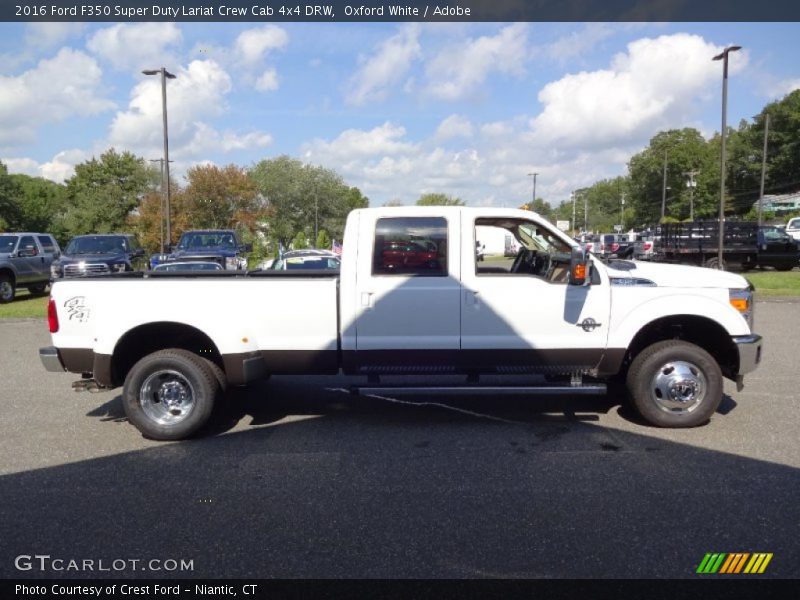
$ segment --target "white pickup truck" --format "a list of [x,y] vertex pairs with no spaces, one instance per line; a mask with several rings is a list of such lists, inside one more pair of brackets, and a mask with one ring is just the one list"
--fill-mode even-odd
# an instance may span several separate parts
[[[742,385],[744,375],[760,363],[763,338],[753,333],[753,289],[743,277],[718,270],[625,261],[602,262],[534,212],[511,209],[448,207],[405,207],[354,210],[347,219],[340,271],[274,270],[260,272],[126,273],[55,282],[47,311],[53,346],[40,349],[40,358],[48,371],[83,373],[76,389],[123,387],[123,403],[129,420],[148,437],[163,440],[186,438],[202,426],[227,385],[241,385],[271,374],[343,374],[368,376],[362,392],[389,394],[604,394],[607,380],[625,381],[634,407],[649,424],[665,427],[691,427],[707,422],[721,402],[724,376]],[[464,375],[463,385],[432,385],[425,388],[381,385],[381,375]],[[492,257],[476,261],[476,240],[501,239],[511,234],[520,248],[515,258]],[[481,385],[481,375],[536,374],[537,385]]]

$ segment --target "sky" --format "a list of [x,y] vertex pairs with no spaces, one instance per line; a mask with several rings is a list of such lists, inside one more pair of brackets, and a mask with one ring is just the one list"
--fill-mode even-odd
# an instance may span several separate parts
[[285,154],[334,170],[369,197],[373,207],[393,200],[412,205],[422,193],[439,192],[461,197],[469,205],[518,206],[532,197],[532,173],[537,173],[536,195],[557,206],[571,191],[626,172],[626,162],[660,130],[694,126],[708,138],[720,129],[722,68],[710,59],[728,44],[744,47],[730,58],[728,124],[751,118],[766,104],[800,87],[800,23],[783,23],[201,23],[0,23],[0,158],[10,171],[64,181],[78,164],[109,149],[128,150],[148,160],[162,158],[161,79],[140,72],[164,66],[178,77],[167,84],[172,175],[182,183],[187,169],[199,164],[251,166],[259,161]]

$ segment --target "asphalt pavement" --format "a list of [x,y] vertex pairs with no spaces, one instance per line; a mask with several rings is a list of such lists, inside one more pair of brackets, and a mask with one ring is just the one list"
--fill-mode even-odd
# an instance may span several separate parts
[[[229,393],[212,423],[199,438],[174,444],[148,441],[125,421],[118,390],[93,394],[69,389],[76,375],[47,373],[39,363],[37,349],[50,343],[44,320],[0,321],[0,499],[0,577],[123,577],[472,578],[651,577],[692,578],[706,552],[766,552],[774,555],[762,577],[800,577],[800,442],[798,424],[797,341],[800,337],[800,299],[758,302],[755,330],[766,338],[763,366],[747,377],[741,393],[728,381],[720,410],[706,426],[690,430],[660,430],[641,423],[621,402],[621,397],[537,399],[507,398],[358,398],[340,390],[352,380],[340,377],[280,377]],[[49,555],[28,563],[19,556]]]

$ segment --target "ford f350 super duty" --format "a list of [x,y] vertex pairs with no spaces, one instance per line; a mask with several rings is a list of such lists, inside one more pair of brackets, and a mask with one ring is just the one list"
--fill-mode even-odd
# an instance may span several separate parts
[[[81,373],[83,379],[72,386],[93,389],[123,386],[123,402],[128,419],[148,437],[164,440],[186,438],[203,425],[226,386],[241,385],[271,374],[343,374],[366,376],[369,393],[466,394],[603,394],[609,380],[625,381],[633,405],[647,422],[661,427],[691,427],[707,422],[721,402],[724,376],[742,385],[744,375],[756,368],[761,359],[762,338],[753,333],[753,289],[741,275],[703,268],[622,261],[602,262],[534,212],[511,209],[452,207],[405,207],[354,210],[347,219],[340,272],[328,270],[119,274],[55,282],[47,311],[53,346],[40,349],[40,358],[48,370]],[[382,385],[381,375],[464,375],[464,385],[432,385],[426,388]],[[538,374],[541,386],[481,385],[481,375]],[[511,235],[519,249],[515,257],[490,256],[477,260],[476,241],[487,246]]]

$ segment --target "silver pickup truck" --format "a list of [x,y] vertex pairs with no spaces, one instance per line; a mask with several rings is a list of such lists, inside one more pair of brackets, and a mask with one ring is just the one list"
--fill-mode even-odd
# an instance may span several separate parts
[[4,233],[0,234],[0,303],[12,302],[15,297],[17,288],[26,287],[32,294],[41,294],[46,290],[50,277],[50,265],[61,253],[58,243],[52,235],[44,233]]

